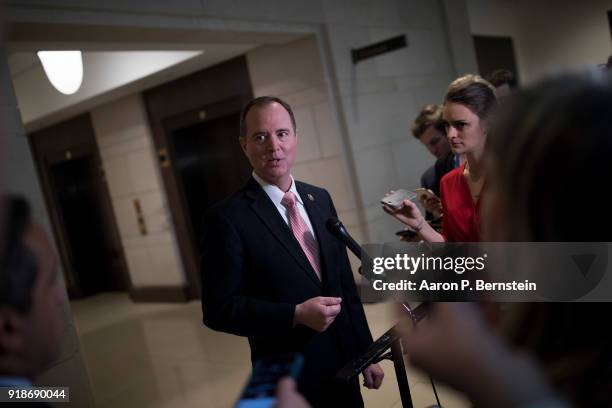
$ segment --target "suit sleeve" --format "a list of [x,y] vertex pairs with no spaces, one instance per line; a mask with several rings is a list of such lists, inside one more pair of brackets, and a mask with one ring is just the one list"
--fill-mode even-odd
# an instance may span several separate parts
[[[363,352],[372,344],[373,340],[367,321],[361,300],[358,293],[347,252],[343,247],[340,251],[339,261],[340,271],[340,279],[343,296],[342,306],[346,307],[355,333],[355,337],[359,350]],[[330,195],[327,192],[331,209],[333,216],[337,218],[337,213]]]
[[242,241],[233,224],[218,212],[210,212],[206,217],[202,242],[203,252],[201,262],[202,303],[203,321],[205,325],[214,330],[222,331],[238,335],[247,336],[268,335],[276,331],[290,330],[293,326],[295,305],[291,304],[270,302],[245,296],[243,292],[244,255]]

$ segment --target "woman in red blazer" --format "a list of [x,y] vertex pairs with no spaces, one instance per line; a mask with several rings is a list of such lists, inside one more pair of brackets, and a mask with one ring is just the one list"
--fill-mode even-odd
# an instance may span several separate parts
[[488,129],[488,121],[497,103],[493,86],[477,75],[467,75],[457,79],[450,84],[444,101],[443,116],[447,137],[454,153],[465,157],[465,163],[443,176],[440,184],[441,198],[443,213],[442,234],[435,231],[425,220],[417,206],[411,200],[405,200],[402,208],[396,209],[387,206],[383,207],[386,212],[392,215],[419,235],[421,239],[431,242],[472,242],[480,240],[480,199],[485,183],[483,160]]

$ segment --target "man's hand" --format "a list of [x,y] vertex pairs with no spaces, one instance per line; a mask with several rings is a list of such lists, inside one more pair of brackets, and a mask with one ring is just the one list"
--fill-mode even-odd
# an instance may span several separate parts
[[364,386],[369,389],[377,389],[381,386],[384,377],[384,373],[381,367],[377,364],[371,364],[363,370],[364,382]]
[[274,408],[310,408],[310,406],[303,396],[297,391],[295,381],[289,377],[283,377],[278,384],[276,394],[277,402]]
[[433,214],[434,219],[439,219],[442,214],[442,208],[441,199],[434,195],[427,197],[423,196],[420,201],[423,207],[429,212]]
[[294,324],[302,324],[310,328],[319,332],[325,331],[332,323],[341,310],[341,304],[342,299],[338,297],[315,297],[297,305],[295,309],[294,320]]

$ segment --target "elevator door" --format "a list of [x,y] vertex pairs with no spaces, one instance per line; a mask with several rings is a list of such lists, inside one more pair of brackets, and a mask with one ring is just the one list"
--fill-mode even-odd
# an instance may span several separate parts
[[59,209],[61,213],[71,252],[73,267],[78,277],[83,297],[106,291],[121,290],[121,285],[116,282],[117,269],[120,265],[120,256],[114,245],[104,221],[103,209],[100,204],[103,199],[100,186],[99,171],[92,156],[88,155],[51,165],[52,180]]
[[250,167],[238,143],[239,112],[231,114],[178,129],[171,133],[172,143],[174,147],[174,161],[188,209],[194,236],[196,255],[201,253],[200,244],[204,212],[215,203],[227,197],[245,184],[250,176]]
[[89,115],[85,114],[30,134],[28,136],[51,221],[63,267],[68,293],[71,298],[78,298],[108,291],[123,291],[131,289],[127,267],[109,194],[93,129]]

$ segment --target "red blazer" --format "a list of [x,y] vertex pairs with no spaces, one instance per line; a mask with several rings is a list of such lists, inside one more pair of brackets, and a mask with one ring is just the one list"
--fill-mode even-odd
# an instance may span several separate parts
[[465,163],[448,173],[441,179],[440,186],[443,211],[442,234],[448,242],[476,242],[480,241],[480,205],[482,194],[477,203],[474,205],[469,187],[463,175]]

